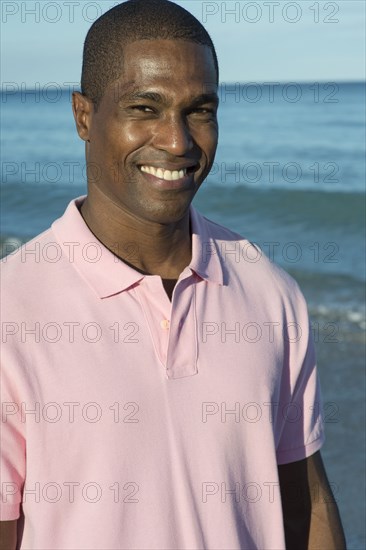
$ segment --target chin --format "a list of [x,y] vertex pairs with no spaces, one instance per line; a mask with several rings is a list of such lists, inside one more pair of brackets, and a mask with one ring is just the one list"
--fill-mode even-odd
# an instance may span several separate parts
[[158,207],[154,208],[150,208],[146,214],[145,218],[152,222],[163,224],[168,224],[177,223],[185,217],[189,211],[190,206],[191,202],[187,203],[189,204],[179,205],[169,204],[165,203]]

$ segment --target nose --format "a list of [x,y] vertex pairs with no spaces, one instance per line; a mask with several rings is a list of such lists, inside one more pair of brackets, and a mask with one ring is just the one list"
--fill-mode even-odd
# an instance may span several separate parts
[[182,116],[176,116],[160,120],[155,129],[153,143],[155,148],[163,150],[175,156],[182,156],[192,149],[194,144],[190,129]]

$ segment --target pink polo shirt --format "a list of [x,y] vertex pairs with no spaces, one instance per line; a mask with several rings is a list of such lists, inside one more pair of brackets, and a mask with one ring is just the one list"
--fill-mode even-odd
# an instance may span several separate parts
[[[144,276],[121,261],[92,235],[78,211],[83,196],[70,203],[64,215],[47,230],[3,261],[1,485],[1,520],[25,519],[21,550],[184,549],[280,549],[285,547],[277,465],[303,459],[320,449],[323,441],[320,395],[306,304],[295,282],[265,257],[258,248],[231,231],[205,219],[191,206],[192,260],[180,275],[170,303],[159,276]],[[132,242],[127,252],[131,261],[138,251]]]

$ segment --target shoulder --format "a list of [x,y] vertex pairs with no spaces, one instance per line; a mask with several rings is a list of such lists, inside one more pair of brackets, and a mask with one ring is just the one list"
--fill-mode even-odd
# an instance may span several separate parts
[[22,310],[24,310],[36,301],[44,302],[47,296],[57,285],[57,280],[64,261],[62,250],[56,239],[50,227],[49,229],[38,235],[31,240],[24,244],[14,252],[2,259],[0,264],[1,274],[2,304],[2,309],[9,307],[11,312],[17,303]]
[[37,271],[39,265],[42,264],[48,263],[48,250],[49,245],[52,245],[52,235],[51,228],[50,228],[36,236],[22,245],[13,252],[1,259],[0,263],[3,283],[8,285],[13,279],[14,275],[28,277],[33,271]]
[[206,242],[203,243],[203,257],[213,253],[219,256],[222,268],[229,282],[238,279],[244,282],[246,289],[261,293],[273,301],[276,294],[280,295],[287,301],[297,301],[302,305],[306,304],[303,295],[296,280],[282,268],[271,260],[257,244],[249,240],[244,236],[197,213],[204,228],[203,233],[206,237]]
[[1,283],[4,290],[11,295],[12,300],[18,297],[30,298],[30,294],[55,289],[62,280],[67,269],[67,250],[66,245],[77,245],[78,243],[68,242],[73,240],[70,236],[80,239],[80,230],[87,231],[84,223],[80,221],[80,217],[77,207],[79,203],[85,196],[81,196],[71,201],[62,215],[53,222],[50,227],[1,260]]

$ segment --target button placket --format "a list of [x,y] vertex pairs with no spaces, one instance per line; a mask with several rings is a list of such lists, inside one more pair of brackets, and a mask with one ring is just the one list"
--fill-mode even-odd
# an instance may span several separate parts
[[167,377],[173,379],[191,376],[197,374],[197,364],[198,348],[197,333],[196,310],[196,286],[194,281],[194,277],[188,277],[178,283],[175,289],[175,294],[173,300],[172,314],[170,326],[166,366]]
[[143,310],[157,358],[163,367],[166,368],[167,351],[169,342],[170,314],[170,310],[171,304],[168,300],[161,279],[157,276],[147,276],[140,286],[136,289],[142,309]]
[[169,330],[170,328],[170,320],[168,319],[164,319],[160,321],[160,325],[163,330]]

